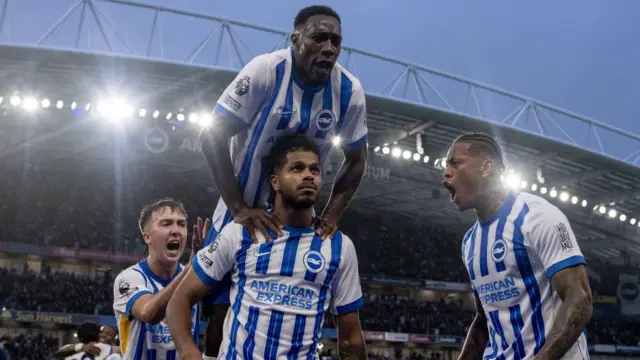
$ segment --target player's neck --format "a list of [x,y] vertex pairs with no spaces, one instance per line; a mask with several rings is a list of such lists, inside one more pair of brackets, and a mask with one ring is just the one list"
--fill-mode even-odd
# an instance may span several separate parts
[[277,200],[274,209],[274,214],[287,226],[298,228],[303,228],[310,227],[313,222],[313,208],[311,207],[308,209],[302,209],[285,206]]
[[475,210],[477,217],[480,222],[486,222],[495,214],[505,201],[505,200],[508,195],[508,191],[501,187],[497,187],[487,191],[481,195],[477,202],[478,204],[475,208]]
[[295,66],[294,67],[295,74],[297,78],[300,81],[305,85],[311,88],[316,88],[322,85],[324,84],[320,83],[314,82],[310,80],[306,70],[300,65],[301,62],[299,61],[297,57],[297,53],[294,51],[293,53]]
[[168,263],[162,262],[155,258],[150,255],[147,258],[147,260],[149,267],[154,274],[162,279],[171,279],[176,272],[178,266],[178,262],[174,263]]

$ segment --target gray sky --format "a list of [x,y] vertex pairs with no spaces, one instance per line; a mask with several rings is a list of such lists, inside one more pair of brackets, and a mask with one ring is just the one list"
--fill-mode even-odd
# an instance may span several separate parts
[[[296,11],[305,4],[320,3],[334,7],[342,16],[345,44],[417,63],[487,83],[571,110],[640,135],[640,119],[635,103],[640,97],[640,21],[640,0],[567,0],[563,1],[451,0],[365,0],[333,1],[282,0],[274,1],[243,0],[223,1],[201,0],[157,0],[152,3],[227,17],[289,31]],[[6,24],[0,40],[32,44],[76,1],[64,0],[11,0]],[[209,22],[168,16],[163,24],[164,51],[170,59],[180,60],[194,48],[213,27]],[[98,6],[136,51],[146,49],[153,13],[96,2]],[[378,92],[399,69],[355,59],[366,91]],[[76,11],[45,44],[53,46],[73,46],[80,12]],[[94,50],[106,50],[95,21],[87,19],[79,47]],[[275,38],[261,37],[241,29],[236,33],[256,52],[268,51],[274,44]],[[496,103],[492,98],[479,96],[488,113],[494,112],[494,116],[506,115],[512,108],[511,104]],[[606,147],[613,146],[623,157],[634,149],[627,144],[618,146],[602,133]],[[213,63],[214,43],[206,48],[196,62]],[[443,92],[453,97],[455,90],[442,83]],[[152,53],[159,56],[159,45],[155,43]],[[122,52],[128,52],[122,44],[113,45]],[[223,66],[234,65],[222,60]]]

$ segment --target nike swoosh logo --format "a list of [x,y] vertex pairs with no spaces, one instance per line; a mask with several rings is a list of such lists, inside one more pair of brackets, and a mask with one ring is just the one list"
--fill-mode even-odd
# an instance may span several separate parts
[[277,109],[276,112],[277,115],[292,115],[296,113],[296,111],[295,110],[289,111],[283,111],[283,108],[281,107]]
[[265,252],[261,253],[257,251],[254,254],[255,257],[259,257],[267,255],[274,253],[278,252],[277,251]]

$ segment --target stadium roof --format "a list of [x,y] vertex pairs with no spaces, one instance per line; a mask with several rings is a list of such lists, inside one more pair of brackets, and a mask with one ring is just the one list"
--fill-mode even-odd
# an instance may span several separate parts
[[[545,196],[560,206],[570,218],[583,247],[604,258],[618,258],[622,249],[640,255],[639,226],[634,217],[640,218],[640,168],[635,165],[640,158],[640,137],[555,107],[493,87],[413,64],[346,47],[341,62],[358,75],[355,64],[370,59],[387,63],[392,72],[399,69],[399,73],[382,91],[369,93],[368,101],[371,153],[371,163],[367,178],[352,206],[367,211],[387,211],[458,230],[466,229],[474,219],[471,214],[461,215],[454,210],[440,184],[442,173],[437,160],[442,157],[451,141],[463,132],[481,131],[497,135],[506,151],[508,165],[513,171],[504,180],[513,186],[540,193],[545,188]],[[161,14],[203,19],[219,24],[182,62],[149,54],[154,32],[160,22],[154,20],[149,45],[137,52],[117,33],[117,24],[110,23],[116,38],[126,44],[133,55],[115,51],[106,32],[101,33],[111,52],[82,51],[77,47],[45,43],[57,26],[53,26],[36,43],[25,45],[7,44],[0,47],[0,92],[4,98],[5,114],[12,114],[33,99],[50,99],[52,108],[61,99],[66,109],[73,102],[80,108],[115,93],[140,109],[158,110],[158,119],[147,119],[145,123],[179,124],[175,119],[178,114],[208,112],[222,90],[234,77],[235,71],[211,63],[194,61],[216,32],[226,35],[237,57],[236,69],[251,57],[239,50],[236,27],[275,35],[275,48],[282,45],[288,33],[202,14],[125,1],[103,1],[111,5],[133,7],[147,11],[157,20]],[[85,150],[102,139],[93,123],[75,123],[73,127],[62,125],[43,126],[37,135],[26,135],[20,122],[2,122],[0,157],[6,157],[25,147],[61,153]],[[68,13],[78,11],[80,5],[92,6],[96,22],[107,22],[95,2],[78,1],[55,25],[68,20]],[[630,154],[613,154],[606,144],[617,144],[629,150]],[[487,103],[493,103],[503,97],[503,106],[492,106],[490,112],[482,106]],[[21,96],[21,106],[11,106],[11,95]],[[68,142],[70,138],[83,138],[83,142]],[[455,97],[456,89],[463,89],[461,97]],[[367,80],[361,77],[366,90]]]

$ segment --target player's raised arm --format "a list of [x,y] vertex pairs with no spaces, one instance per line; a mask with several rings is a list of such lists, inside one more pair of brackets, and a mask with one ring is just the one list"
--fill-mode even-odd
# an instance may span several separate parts
[[221,196],[233,216],[235,221],[244,225],[251,230],[255,229],[263,232],[264,236],[269,237],[266,228],[271,228],[275,233],[280,233],[280,222],[264,210],[258,209],[250,209],[249,205],[245,203],[240,186],[236,177],[231,158],[229,143],[232,137],[250,126],[254,116],[264,104],[272,93],[272,70],[269,64],[269,60],[264,56],[258,56],[243,68],[235,79],[227,88],[218,101],[213,112],[213,121],[215,125],[202,130],[200,134],[201,147],[211,174]]
[[457,360],[469,360],[482,359],[483,354],[487,345],[489,338],[486,316],[485,315],[482,304],[476,292],[474,291],[476,314],[469,328],[468,333],[459,356]]
[[546,339],[545,344],[537,355],[535,359],[560,359],[567,353],[576,342],[592,316],[592,295],[585,266],[585,261],[566,216],[556,206],[551,206],[543,212],[535,213],[531,218],[531,228],[529,235],[534,248],[546,270],[547,275],[551,280],[554,290],[559,295],[563,302],[558,312],[551,330]]
[[192,260],[192,265],[171,299],[167,307],[167,322],[176,347],[182,359],[201,359],[202,357],[194,341],[191,331],[191,308],[204,297],[210,287],[215,287],[232,268],[234,263],[237,246],[233,240],[239,234],[242,238],[242,227],[234,224],[225,227],[215,240],[207,247],[200,250]]
[[316,224],[317,233],[325,239],[332,236],[337,229],[337,224],[349,204],[357,191],[365,173],[367,162],[367,139],[368,131],[366,121],[367,116],[365,94],[358,81],[354,79],[354,88],[350,101],[350,105],[344,119],[338,124],[344,156],[344,160],[337,173],[329,200],[319,220]]
[[332,296],[332,311],[336,318],[336,322],[338,329],[338,346],[339,354],[341,359],[367,359],[366,345],[359,318],[359,310],[363,305],[363,297],[359,278],[358,263],[355,248],[351,240],[339,232],[332,241],[339,243],[331,245],[337,247],[339,244],[342,248],[342,260],[339,268],[336,274],[335,283]]

